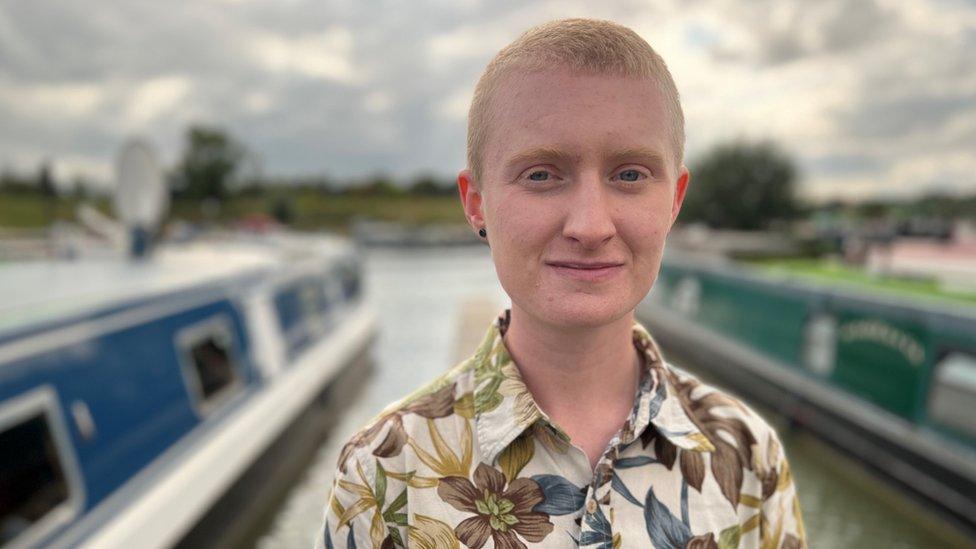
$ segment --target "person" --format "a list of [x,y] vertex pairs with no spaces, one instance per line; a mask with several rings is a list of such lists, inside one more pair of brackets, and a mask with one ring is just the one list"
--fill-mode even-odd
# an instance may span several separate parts
[[748,406],[667,363],[654,339],[635,319],[635,307],[650,291],[660,266],[666,236],[677,217],[690,180],[683,162],[684,121],[676,87],[662,59],[632,30],[611,22],[570,18],[533,28],[496,54],[478,82],[469,114],[467,167],[456,178],[467,222],[488,242],[498,278],[511,300],[471,358],[385,411],[343,447],[317,547],[601,547],[804,547],[806,542],[795,486],[783,448],[774,430]]

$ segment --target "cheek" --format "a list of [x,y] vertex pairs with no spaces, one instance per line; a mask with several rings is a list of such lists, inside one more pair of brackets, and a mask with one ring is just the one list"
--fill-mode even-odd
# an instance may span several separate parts
[[655,269],[658,265],[668,231],[670,219],[667,214],[659,209],[649,209],[629,217],[628,222],[618,229],[633,254],[639,270]]
[[488,238],[496,273],[503,288],[513,300],[524,303],[538,288],[543,259],[553,238],[553,227],[558,227],[558,222],[553,222],[554,215],[550,215],[550,209],[541,207],[525,197],[517,197],[520,199],[507,202],[500,202],[495,206],[486,209],[489,232]]
[[500,252],[510,250],[514,253],[509,259],[516,261],[532,260],[542,253],[543,249],[552,238],[554,231],[558,229],[558,216],[551,207],[544,207],[525,197],[512,197],[512,199],[500,202],[497,207],[489,208],[489,229],[497,236],[492,245],[497,244]]

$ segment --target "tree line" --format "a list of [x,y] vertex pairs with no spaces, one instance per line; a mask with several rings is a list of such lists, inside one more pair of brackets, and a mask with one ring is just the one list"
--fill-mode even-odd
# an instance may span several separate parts
[[[976,217],[976,193],[968,197],[929,195],[910,200],[874,200],[851,204],[838,201],[817,206],[804,203],[796,193],[800,174],[794,160],[775,143],[738,140],[716,146],[690,163],[693,180],[682,210],[681,222],[701,222],[712,227],[743,230],[760,230],[806,217],[818,211],[841,212],[848,216],[866,218],[926,216]],[[240,197],[275,201],[280,209],[284,196],[313,193],[326,196],[383,197],[455,197],[457,191],[452,179],[423,174],[408,180],[396,180],[383,174],[355,181],[342,181],[323,176],[278,178],[261,176],[247,147],[225,130],[217,127],[195,125],[187,129],[179,161],[166,173],[174,202],[206,201],[220,203]],[[46,161],[36,174],[21,175],[6,171],[0,174],[0,194],[36,194],[55,200],[59,193],[50,165]],[[84,194],[83,183],[76,180],[73,191],[76,196]]]

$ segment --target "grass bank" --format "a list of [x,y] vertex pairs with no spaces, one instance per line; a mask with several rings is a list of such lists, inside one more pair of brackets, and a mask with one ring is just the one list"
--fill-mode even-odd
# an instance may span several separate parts
[[[344,230],[353,219],[360,218],[403,223],[409,225],[422,225],[446,223],[463,223],[464,219],[458,199],[453,196],[423,196],[407,195],[385,196],[333,195],[309,192],[295,192],[258,196],[235,196],[224,201],[210,215],[216,214],[216,221],[229,223],[251,215],[269,215],[284,212],[293,227],[304,230],[323,229]],[[41,228],[56,220],[74,221],[76,208],[83,200],[72,198],[49,199],[36,195],[14,194],[0,194],[0,228]],[[201,221],[209,218],[201,201],[177,200],[170,207],[169,220]],[[109,199],[87,200],[102,211],[108,212],[110,208]]]
[[841,286],[853,289],[871,291],[896,296],[932,299],[976,305],[976,293],[961,292],[946,290],[935,279],[914,279],[875,275],[862,268],[844,265],[836,261],[813,259],[769,259],[750,261],[747,264],[773,275],[796,277],[797,279]]

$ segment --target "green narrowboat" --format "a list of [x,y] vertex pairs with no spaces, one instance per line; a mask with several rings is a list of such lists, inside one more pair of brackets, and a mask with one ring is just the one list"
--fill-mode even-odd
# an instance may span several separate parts
[[698,260],[669,253],[649,296],[638,308],[638,314],[666,349],[674,349],[712,379],[752,401],[771,408],[795,424],[809,430],[902,487],[966,532],[976,533],[976,308],[871,294],[773,276],[732,262]]

